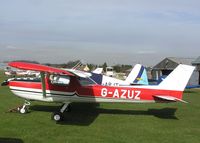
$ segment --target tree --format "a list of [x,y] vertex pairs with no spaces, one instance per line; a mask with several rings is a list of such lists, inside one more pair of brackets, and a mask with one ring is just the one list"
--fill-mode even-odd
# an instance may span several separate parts
[[121,65],[118,64],[113,66],[113,70],[117,72],[117,73],[121,72]]
[[130,65],[122,65],[118,64],[113,66],[114,71],[123,73],[127,71],[125,70],[131,69],[133,67]]
[[90,63],[87,64],[89,69],[90,69],[91,72],[93,70],[98,66],[94,64],[88,64]]

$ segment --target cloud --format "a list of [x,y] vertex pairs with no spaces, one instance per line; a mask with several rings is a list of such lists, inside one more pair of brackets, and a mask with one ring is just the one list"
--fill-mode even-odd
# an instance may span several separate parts
[[87,0],[73,0],[75,1],[61,0],[57,1],[51,0],[21,0],[20,2],[16,0],[1,1],[0,10],[0,58],[31,58],[42,61],[56,62],[60,62],[77,58],[98,63],[108,61],[111,63],[133,63],[133,61],[143,61],[147,63],[152,62],[151,57],[158,59],[162,56],[187,56],[190,50],[189,56],[197,56],[200,52],[200,43],[199,39],[200,35],[200,8],[199,10],[200,1],[196,0],[182,0],[170,1],[154,0],[150,1],[144,0],[108,0],[95,1]]
[[11,50],[13,50],[20,49],[15,46],[11,45],[8,45],[4,48]]

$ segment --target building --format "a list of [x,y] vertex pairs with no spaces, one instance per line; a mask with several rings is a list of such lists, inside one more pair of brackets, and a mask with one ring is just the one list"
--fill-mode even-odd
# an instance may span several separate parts
[[166,76],[169,75],[179,64],[194,65],[199,67],[197,68],[196,68],[192,75],[188,84],[189,85],[199,85],[200,83],[200,57],[196,59],[192,58],[182,58],[172,57],[168,57],[164,59],[153,67],[152,72],[152,78],[156,80],[160,80],[158,79],[162,76]]
[[199,79],[198,78],[199,82],[199,86],[200,84],[200,55],[196,60],[191,63],[193,64],[191,65],[196,66],[196,71],[198,71]]

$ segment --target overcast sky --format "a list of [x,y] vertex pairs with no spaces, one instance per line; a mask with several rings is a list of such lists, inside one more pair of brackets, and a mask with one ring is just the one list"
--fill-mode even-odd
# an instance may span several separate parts
[[40,62],[62,63],[71,60],[81,59],[89,63],[95,63],[99,64],[105,61],[112,65],[117,63],[126,64],[133,64],[140,63],[146,65],[154,65],[162,59],[166,57],[196,57],[200,56],[200,0],[109,0],[0,0],[0,61],[7,60],[23,59],[30,60],[36,60]]

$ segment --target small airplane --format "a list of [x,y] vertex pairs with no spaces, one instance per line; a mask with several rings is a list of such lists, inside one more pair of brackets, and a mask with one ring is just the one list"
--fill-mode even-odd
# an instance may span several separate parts
[[16,74],[16,72],[11,70],[7,70],[3,73],[7,76],[15,76]]
[[40,72],[33,71],[27,70],[14,70],[8,69],[10,70],[5,70],[5,72],[4,72],[6,76],[39,76]]
[[101,85],[109,86],[113,86],[132,85],[149,85],[147,75],[145,67],[139,64],[136,64],[129,74],[125,80],[122,80],[112,77],[101,74],[95,73],[93,71],[91,72],[87,72],[74,69],[64,69],[66,70],[75,74],[76,74],[81,77],[85,78],[89,77],[97,83]]
[[[32,100],[48,102],[54,102],[63,103],[59,111],[52,113],[52,120],[59,121],[63,120],[63,116],[64,112],[69,110],[71,102],[93,102],[97,103],[104,102],[112,102],[135,103],[155,103],[159,102],[164,103],[180,101],[181,102],[186,102],[182,98],[183,92],[191,75],[194,70],[193,66],[184,65],[180,64],[167,78],[158,85],[154,85],[150,86],[148,85],[140,86],[136,85],[130,86],[106,86],[100,85],[95,82],[89,77],[85,78],[79,76],[74,73],[59,69],[43,65],[23,62],[10,62],[9,66],[21,69],[27,70],[31,70],[40,72],[41,78],[14,78],[3,82],[2,85],[8,85],[12,92],[17,96],[23,98],[27,100]],[[25,102],[25,104],[19,109],[20,113],[26,113],[29,103]]]

